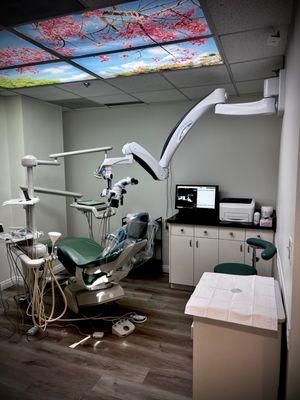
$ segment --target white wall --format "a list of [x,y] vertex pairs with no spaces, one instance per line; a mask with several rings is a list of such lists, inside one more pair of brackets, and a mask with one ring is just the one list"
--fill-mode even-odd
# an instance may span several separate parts
[[[19,186],[26,183],[25,169],[21,165],[21,158],[26,154],[32,154],[41,159],[47,158],[50,153],[63,150],[62,113],[60,107],[19,96],[14,96],[0,99],[0,155],[2,163],[0,183],[0,205],[3,201],[19,196]],[[64,198],[56,198],[40,194],[41,201],[36,207],[36,218],[37,228],[46,233],[52,229],[66,233],[66,207]],[[65,189],[65,183],[64,164],[60,167],[41,166],[34,169],[35,185]],[[4,223],[6,229],[11,226],[25,226],[25,212],[21,207],[15,206],[0,207],[0,222]],[[10,275],[3,246],[1,245],[1,259],[0,282],[7,280]]]
[[[275,205],[276,200],[280,127],[282,122],[276,117],[233,117],[217,116],[211,113],[196,123],[185,139],[172,161],[173,180],[172,195],[174,200],[175,183],[218,183],[223,194],[234,196],[254,196],[259,203]],[[192,106],[191,102],[121,107],[108,109],[98,109],[63,113],[65,151],[85,148],[111,145],[115,148],[108,155],[113,156],[121,155],[122,145],[135,140],[152,153],[159,160],[162,147],[169,133],[180,118]],[[128,193],[125,198],[125,204],[118,212],[118,217],[114,217],[114,227],[120,225],[120,218],[128,213],[143,209],[147,210],[154,216],[166,216],[167,183],[154,181],[150,175],[136,164],[114,168],[115,180],[129,175],[139,179],[139,185],[128,188]],[[103,153],[93,154],[66,159],[66,180],[68,189],[84,193],[87,198],[97,198],[105,184],[93,177],[93,172],[103,159]],[[88,235],[84,217],[73,209],[68,208],[68,223],[69,235]],[[167,263],[167,239],[164,244],[165,253],[164,262]],[[241,97],[240,101],[246,101]]]
[[[283,290],[288,322],[288,339],[287,390],[287,398],[292,400],[300,397],[300,383],[299,379],[300,361],[300,248],[300,173],[299,168],[300,164],[299,141],[300,119],[300,76],[299,72],[300,58],[300,8],[298,3],[298,8],[295,14],[294,29],[289,38],[289,45],[286,57],[286,93],[285,110],[282,127],[279,174],[278,189],[278,225],[276,237],[277,242],[279,274]],[[293,244],[289,255],[289,237]]]
[[[8,149],[7,126],[6,109],[4,100],[0,97],[0,140],[1,144],[0,149],[0,157],[2,165],[1,167],[0,182],[0,204],[11,197],[10,170]],[[0,283],[8,279],[9,279],[9,271],[6,256],[5,248],[4,244],[0,244]],[[0,222],[6,227],[10,225],[12,220],[12,216],[10,208],[0,207]]]
[[[53,105],[40,101],[23,97],[22,100],[23,122],[24,142],[24,154],[31,154],[35,156],[39,159],[49,159],[49,154],[63,151],[63,137],[62,114],[61,107]],[[37,227],[46,233],[50,231],[59,231],[64,234],[67,232],[66,209],[65,197],[61,197],[43,194],[38,194],[41,200],[36,209]],[[65,181],[64,160],[60,159],[61,166],[38,166],[34,172],[35,185],[42,187],[65,190]]]

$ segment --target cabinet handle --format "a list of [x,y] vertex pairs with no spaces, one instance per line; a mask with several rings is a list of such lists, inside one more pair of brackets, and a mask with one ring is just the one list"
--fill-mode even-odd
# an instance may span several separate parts
[[189,241],[190,247],[192,247],[192,240]]
[[243,244],[240,244],[240,252],[244,251],[243,250]]
[[208,233],[208,231],[206,230],[204,230],[204,234],[207,235]]
[[247,252],[250,253],[250,246],[246,246],[249,248],[247,248]]
[[234,236],[233,232],[230,232],[230,236],[234,237],[232,236]]
[[180,230],[183,234],[184,230],[182,227]]
[[261,235],[259,234],[258,233],[257,238],[261,238]]
[[196,242],[196,248],[198,248],[198,239]]

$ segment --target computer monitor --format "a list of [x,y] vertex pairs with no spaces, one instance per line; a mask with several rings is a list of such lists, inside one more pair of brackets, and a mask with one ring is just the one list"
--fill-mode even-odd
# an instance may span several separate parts
[[217,201],[218,189],[218,185],[176,185],[176,189],[175,208],[180,210],[184,210],[205,211],[203,210],[212,211],[216,211],[218,206]]

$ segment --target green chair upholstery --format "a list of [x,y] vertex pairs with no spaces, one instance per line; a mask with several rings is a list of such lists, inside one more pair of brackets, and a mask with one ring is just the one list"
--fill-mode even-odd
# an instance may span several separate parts
[[214,267],[214,272],[217,273],[229,274],[240,275],[257,275],[256,262],[257,261],[256,256],[256,249],[263,249],[261,256],[264,260],[270,260],[276,253],[276,247],[271,243],[267,241],[261,239],[255,238],[249,238],[246,243],[253,248],[254,255],[252,262],[252,266],[246,264],[236,263],[221,263]]
[[214,272],[219,273],[229,274],[242,275],[257,275],[257,270],[251,266],[245,265],[247,264],[233,263],[220,263],[222,264],[218,264],[214,269]]
[[260,239],[254,238],[250,238],[248,239],[247,240],[247,244],[248,244],[252,247],[257,247],[255,248],[263,249],[261,256],[264,260],[268,260],[272,258],[276,253],[277,251],[275,246],[271,243],[267,241]]
[[114,244],[111,250],[107,251],[95,241],[91,239],[82,237],[71,237],[60,239],[57,243],[57,254],[59,260],[71,274],[75,274],[76,268],[87,269],[85,268],[95,267],[110,263],[116,260],[130,243],[134,241],[138,241],[144,239],[146,235],[149,218],[149,213],[138,213],[127,226],[127,233],[125,227],[120,228],[115,235],[110,234],[113,238]]

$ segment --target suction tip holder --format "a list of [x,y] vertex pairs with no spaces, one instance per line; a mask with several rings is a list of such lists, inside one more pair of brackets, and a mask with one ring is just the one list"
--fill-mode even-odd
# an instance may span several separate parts
[[61,233],[59,232],[48,232],[48,234],[52,244],[52,250],[51,254],[55,253],[54,252],[54,246],[57,241],[61,236]]

